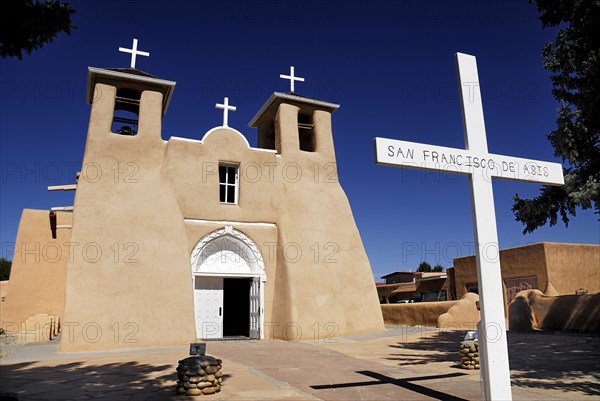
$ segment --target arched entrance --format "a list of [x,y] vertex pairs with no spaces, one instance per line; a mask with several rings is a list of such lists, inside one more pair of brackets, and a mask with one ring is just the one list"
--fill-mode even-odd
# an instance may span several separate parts
[[230,226],[226,226],[207,235],[198,242],[192,251],[191,262],[194,297],[194,309],[197,337],[201,339],[210,339],[228,337],[262,338],[264,326],[264,284],[266,277],[264,262],[259,248],[248,236]]

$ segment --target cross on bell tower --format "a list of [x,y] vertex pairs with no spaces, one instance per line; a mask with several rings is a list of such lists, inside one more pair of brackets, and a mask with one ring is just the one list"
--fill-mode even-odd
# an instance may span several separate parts
[[122,52],[127,53],[131,53],[131,59],[130,68],[135,69],[137,55],[149,57],[150,53],[149,52],[139,51],[137,49],[138,43],[138,39],[134,38],[132,48],[130,49],[122,47],[119,47],[119,51]]
[[296,77],[294,74],[294,66],[290,66],[290,75],[280,74],[280,78],[290,80],[290,93],[294,93],[295,85],[294,86],[294,81],[304,82],[305,79],[300,77]]

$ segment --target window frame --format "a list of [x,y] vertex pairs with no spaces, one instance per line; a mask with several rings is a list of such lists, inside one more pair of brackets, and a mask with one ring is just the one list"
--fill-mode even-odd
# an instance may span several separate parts
[[[239,197],[239,164],[228,162],[219,162],[219,200],[221,204],[228,205],[238,205]],[[234,198],[233,202],[228,202],[228,187],[234,187]],[[233,184],[229,183],[229,176],[231,169],[234,169],[235,178]],[[220,168],[222,167],[226,168],[225,173],[224,182],[221,182],[221,177]],[[221,201],[221,187],[225,186],[225,201]]]

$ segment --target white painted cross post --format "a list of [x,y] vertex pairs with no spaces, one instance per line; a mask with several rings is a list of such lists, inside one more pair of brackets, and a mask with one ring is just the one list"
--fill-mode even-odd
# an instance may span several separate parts
[[295,88],[294,81],[304,82],[304,78],[294,76],[294,66],[290,66],[290,75],[288,75],[280,74],[280,78],[290,80],[290,92],[293,93]]
[[222,104],[217,103],[215,107],[218,109],[223,109],[223,125],[224,127],[228,127],[228,113],[231,109],[231,111],[236,111],[236,107],[234,106],[230,106],[229,103],[228,97],[224,97],[224,103]]
[[148,57],[150,54],[149,52],[139,51],[137,50],[138,40],[134,37],[133,42],[132,49],[122,48],[124,47],[119,47],[119,51],[122,52],[127,53],[131,53],[131,59],[130,66],[135,69],[137,55],[144,56]]
[[471,198],[476,248],[477,272],[481,311],[479,342],[481,354],[482,399],[487,400],[512,400],[507,344],[502,282],[492,184],[492,177],[554,185],[564,185],[563,171],[561,164],[497,155],[488,153],[487,143],[476,61],[474,56],[459,53],[455,55],[459,75],[464,127],[465,149],[456,149],[375,137],[376,164],[465,174],[470,176]]

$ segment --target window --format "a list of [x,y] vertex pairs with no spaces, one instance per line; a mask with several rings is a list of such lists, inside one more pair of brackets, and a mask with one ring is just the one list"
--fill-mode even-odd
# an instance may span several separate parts
[[228,204],[237,204],[238,200],[239,170],[238,166],[233,165],[229,164],[220,164],[219,167],[220,196],[220,202]]

